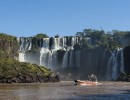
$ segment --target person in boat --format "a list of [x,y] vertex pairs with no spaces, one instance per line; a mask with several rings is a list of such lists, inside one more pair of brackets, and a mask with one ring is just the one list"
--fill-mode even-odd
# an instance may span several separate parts
[[96,85],[97,81],[97,79],[96,75],[93,74],[87,77],[90,79],[86,81],[78,80],[74,80],[76,86],[77,85]]
[[97,76],[93,74],[89,76],[88,75],[89,80],[93,82],[97,82]]

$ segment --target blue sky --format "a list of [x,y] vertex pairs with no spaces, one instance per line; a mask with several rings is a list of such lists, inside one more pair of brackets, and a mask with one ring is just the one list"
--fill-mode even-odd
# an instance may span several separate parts
[[96,29],[101,29],[101,27],[106,31],[110,31],[115,29],[120,30],[130,30],[130,0],[0,0],[0,32],[20,37],[21,36],[33,36],[37,34],[38,33],[45,33],[50,36],[55,36],[53,35],[58,34],[61,36],[66,36],[75,35],[75,33],[87,28]]

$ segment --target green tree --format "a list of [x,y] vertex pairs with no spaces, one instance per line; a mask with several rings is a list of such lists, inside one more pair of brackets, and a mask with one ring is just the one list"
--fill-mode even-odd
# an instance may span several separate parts
[[48,38],[50,37],[45,34],[46,33],[42,34],[44,33],[40,33],[35,36],[35,38],[39,39],[44,38]]

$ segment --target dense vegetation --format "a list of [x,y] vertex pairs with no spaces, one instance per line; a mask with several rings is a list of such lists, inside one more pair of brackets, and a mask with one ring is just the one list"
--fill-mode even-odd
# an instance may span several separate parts
[[[89,49],[99,46],[107,49],[108,50],[112,51],[116,49],[117,48],[119,48],[123,46],[119,40],[120,37],[126,37],[130,36],[130,31],[122,31],[114,30],[110,32],[106,32],[103,30],[86,29],[85,30],[84,28],[83,32],[78,32],[77,31],[76,36],[78,36],[82,37],[82,40],[80,44],[76,44],[75,47],[77,49]],[[90,39],[91,43],[89,41]]]
[[[23,63],[17,61],[13,59],[1,59],[0,62],[0,82],[3,83],[13,83],[11,82],[20,83],[35,82],[42,82],[49,81],[47,77],[51,77],[50,75],[53,73],[48,69],[44,68],[46,67],[35,65],[37,64],[32,64],[23,62]],[[55,81],[54,79],[53,81]]]
[[[46,67],[35,65],[37,64],[33,64],[22,62],[20,62],[16,60],[18,56],[18,42],[16,37],[8,35],[1,33],[0,34],[0,83],[14,83],[12,82],[18,83],[16,82],[20,83],[35,82],[42,82],[55,81],[59,81],[58,77],[49,69],[45,68]],[[39,35],[35,36],[38,38],[39,38]]]
[[18,50],[19,46],[18,48],[18,42],[16,37],[1,33],[0,34],[0,57],[5,58],[14,58],[18,56]]
[[[123,46],[121,43],[121,41],[119,39],[122,37],[130,37],[130,31],[125,31],[113,30],[109,32],[105,32],[102,28],[102,30],[88,29],[84,29],[83,32],[77,32],[75,35],[79,37],[82,37],[82,41],[81,39],[80,43],[75,44],[74,49],[77,50],[85,50],[92,49],[99,46],[106,49],[107,50],[112,51]],[[35,51],[39,50],[39,47],[41,47],[41,43],[42,45],[41,40],[44,38],[49,38],[49,36],[45,35],[47,34],[40,33],[32,37],[30,37],[32,41],[32,50]],[[68,42],[71,40],[68,40],[72,38],[68,38],[72,36],[64,36],[66,37]],[[50,37],[50,42],[49,45],[52,45],[53,40],[52,42],[51,39],[52,40]],[[59,38],[59,35],[57,34],[56,33],[55,38]],[[71,43],[70,44],[71,46]]]

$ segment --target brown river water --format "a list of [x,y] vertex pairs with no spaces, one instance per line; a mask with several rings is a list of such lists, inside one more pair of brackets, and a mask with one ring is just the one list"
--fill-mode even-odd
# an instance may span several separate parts
[[63,82],[55,83],[37,83],[13,84],[0,84],[0,100],[130,100],[130,83],[128,82],[99,82],[102,84],[95,86],[78,86],[74,85],[74,82],[70,81],[61,81]]

